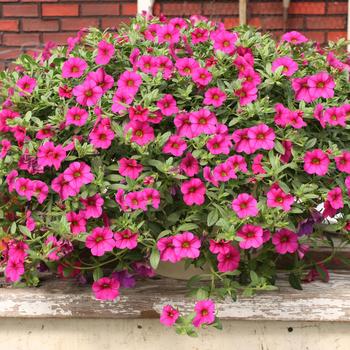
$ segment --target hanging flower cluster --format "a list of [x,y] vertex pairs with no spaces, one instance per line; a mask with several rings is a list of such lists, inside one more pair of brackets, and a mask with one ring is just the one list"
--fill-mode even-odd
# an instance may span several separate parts
[[256,291],[274,289],[276,266],[281,259],[289,272],[292,286],[299,289],[301,279],[328,278],[324,265],[333,255],[322,261],[312,261],[311,249],[326,242],[336,249],[328,232],[338,232],[341,246],[348,242],[347,233],[350,229],[350,140],[349,67],[344,42],[334,43],[324,50],[297,32],[286,33],[277,44],[270,36],[246,28],[229,31],[221,25],[193,15],[192,19],[135,18],[129,26],[122,26],[116,34],[91,28],[82,30],[62,48],[49,43],[38,57],[21,56],[14,71],[1,73],[0,150],[1,221],[0,236],[1,264],[8,281],[37,285],[39,272],[48,269],[63,277],[74,277],[81,282],[93,280],[92,289],[97,299],[114,301],[121,292],[120,288],[134,287],[136,277],[152,278],[160,262],[193,264],[211,276],[211,283],[193,283],[194,292],[199,300],[192,315],[181,316],[175,306],[165,305],[160,321],[168,326],[175,324],[179,332],[190,334],[204,323],[219,326],[212,297],[235,296],[242,289],[247,296]]

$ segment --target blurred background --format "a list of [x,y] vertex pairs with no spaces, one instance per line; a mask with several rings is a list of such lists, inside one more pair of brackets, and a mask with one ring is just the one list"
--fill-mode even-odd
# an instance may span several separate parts
[[348,8],[348,0],[311,0],[307,1],[293,0],[210,0],[203,1],[193,0],[60,0],[0,0],[0,70],[8,66],[13,58],[17,57],[20,52],[32,52],[44,46],[45,42],[51,41],[60,44],[65,44],[67,37],[74,36],[77,30],[83,27],[94,26],[103,28],[116,27],[122,22],[126,22],[142,8],[148,8],[152,5],[152,10],[155,15],[163,14],[172,17],[199,14],[215,20],[221,20],[227,28],[231,28],[241,23],[246,23],[266,31],[271,31],[277,38],[286,30],[296,30],[321,43],[347,36]]

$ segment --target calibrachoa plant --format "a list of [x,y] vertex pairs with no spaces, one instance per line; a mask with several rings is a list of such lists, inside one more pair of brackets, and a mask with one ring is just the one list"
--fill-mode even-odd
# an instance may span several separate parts
[[[7,281],[37,285],[39,272],[49,269],[63,278],[74,277],[81,282],[92,282],[92,291],[98,300],[116,300],[122,287],[133,287],[137,276],[149,278],[155,276],[159,262],[192,264],[203,269],[203,275],[192,278],[188,284],[198,301],[191,315],[181,315],[175,305],[165,305],[159,320],[167,326],[175,325],[179,333],[195,334],[195,329],[208,324],[220,327],[213,299],[230,296],[234,299],[240,290],[247,296],[259,290],[275,289],[276,267],[282,259],[292,286],[301,289],[300,280],[328,279],[325,263],[333,258],[337,248],[330,233],[337,232],[339,247],[348,243],[350,191],[349,70],[344,40],[323,49],[296,31],[287,33],[278,42],[247,27],[226,31],[222,25],[194,15],[189,19],[137,18],[116,32],[102,32],[93,28],[82,30],[62,48],[49,43],[38,57],[21,56],[14,71],[1,73],[0,150],[1,212],[1,261]],[[331,255],[320,261],[313,261],[310,249],[327,243],[332,249]]]

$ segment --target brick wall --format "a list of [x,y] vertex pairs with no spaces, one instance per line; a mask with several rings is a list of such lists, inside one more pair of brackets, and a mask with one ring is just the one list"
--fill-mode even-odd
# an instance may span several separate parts
[[[66,38],[75,34],[81,27],[92,26],[98,26],[102,28],[117,26],[122,22],[127,22],[129,17],[136,14],[136,0],[0,0],[0,70],[22,51],[29,52],[35,48],[42,47],[44,42],[51,40],[60,44],[66,42]],[[301,31],[311,38],[323,42],[341,37],[346,37],[347,13],[347,0],[317,0],[309,1],[291,0],[287,23],[287,29]],[[154,14],[162,13],[168,16],[188,16],[194,14],[201,14],[214,19],[222,20],[228,28],[238,24],[238,0],[155,0]],[[248,0],[248,24],[267,30],[271,30],[278,36],[283,30],[282,0]]]

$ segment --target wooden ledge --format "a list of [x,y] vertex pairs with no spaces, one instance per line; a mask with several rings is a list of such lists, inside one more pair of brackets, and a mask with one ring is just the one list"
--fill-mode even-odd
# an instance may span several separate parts
[[[112,318],[116,319],[123,318],[158,318],[163,306],[169,303],[179,308],[181,312],[189,312],[193,311],[194,300],[185,297],[187,290],[183,281],[162,278],[138,282],[137,287],[133,289],[122,289],[120,298],[114,302],[103,302],[95,300],[89,286],[77,286],[71,281],[52,279],[43,282],[40,288],[20,288],[4,287],[0,288],[0,318],[98,318],[105,319]],[[316,282],[303,285],[304,291],[297,291],[288,286],[288,282],[282,279],[279,283],[280,290],[261,293],[251,298],[239,297],[237,303],[229,300],[217,302],[218,316],[224,319],[239,320],[251,320],[310,321],[350,321],[350,272],[337,271],[331,273],[330,283]]]

